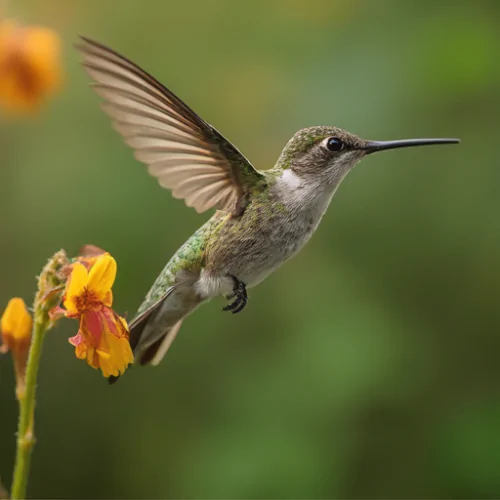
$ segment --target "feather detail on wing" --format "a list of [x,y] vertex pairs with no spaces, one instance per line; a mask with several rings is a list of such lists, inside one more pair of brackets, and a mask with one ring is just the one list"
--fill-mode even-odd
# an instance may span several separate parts
[[184,199],[186,204],[201,213],[213,207],[228,211],[237,211],[240,199],[254,186],[262,182],[264,178],[232,144],[153,77],[133,63],[107,47],[83,37],[77,48],[83,55],[83,66],[94,81],[93,88],[105,101],[102,105],[105,112],[112,118],[115,128],[123,137],[126,143],[134,149],[136,158],[147,165],[149,173],[158,179],[160,185],[171,190],[174,197]]

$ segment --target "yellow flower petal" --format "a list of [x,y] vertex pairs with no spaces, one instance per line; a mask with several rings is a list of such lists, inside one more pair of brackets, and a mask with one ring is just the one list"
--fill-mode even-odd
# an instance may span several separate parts
[[22,341],[31,338],[32,323],[32,319],[22,298],[11,298],[0,321],[0,330],[5,343]]
[[23,394],[25,383],[25,374],[29,348],[31,341],[32,319],[22,298],[13,298],[9,302],[0,320],[0,330],[2,337],[3,344],[0,348],[0,352],[4,353],[10,349],[13,358],[16,377],[16,392],[18,399]]
[[80,320],[80,329],[78,334],[70,339],[70,343],[75,346],[75,353],[78,358],[85,359],[92,368],[100,368],[105,377],[120,375],[126,370],[129,364],[133,363],[134,359],[128,338],[129,334],[125,320],[112,310],[103,306],[100,310],[83,313]]
[[105,359],[110,359],[111,357],[112,356],[108,353],[104,351],[97,349],[96,351],[99,356]]
[[66,290],[66,296],[64,302],[64,306],[70,316],[75,315],[80,313],[78,306],[77,300],[87,286],[89,281],[89,275],[85,266],[77,262],[73,264],[73,267]]
[[[115,259],[108,254],[103,255],[98,257],[95,262],[90,271],[88,281],[88,289],[94,292],[98,296],[100,300],[105,300],[113,285],[116,275],[117,267]],[[108,299],[106,305],[110,306],[111,304]]]
[[25,46],[30,49],[27,55],[31,64],[39,79],[39,85],[42,90],[49,91],[58,87],[61,81],[61,71],[59,59],[61,42],[57,34],[47,28],[31,26],[26,28]]
[[112,334],[106,334],[105,342],[107,345],[107,353],[110,357],[103,356],[102,353],[98,351],[100,355],[99,362],[99,367],[101,370],[104,377],[117,376],[125,372],[129,364],[133,363],[134,358],[127,337],[117,337]]
[[83,344],[79,344],[81,345],[75,346],[75,354],[77,358],[81,359],[85,359],[87,358],[88,350],[87,345]]
[[112,306],[113,298],[113,294],[112,290],[109,290],[109,291],[102,300],[103,305],[107,306],[105,307],[110,307]]
[[0,103],[12,110],[25,111],[36,110],[45,97],[58,87],[61,79],[60,48],[60,39],[55,33],[48,29],[34,26],[24,27],[10,20],[0,21],[0,75]]

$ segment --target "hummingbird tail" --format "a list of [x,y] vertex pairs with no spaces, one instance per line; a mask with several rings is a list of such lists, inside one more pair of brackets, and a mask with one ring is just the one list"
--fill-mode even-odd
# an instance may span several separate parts
[[154,366],[158,365],[164,357],[175,339],[183,321],[182,319],[166,332],[164,336],[159,339],[153,344],[147,348],[147,350],[138,356],[138,363],[141,365],[145,365],[150,364]]
[[159,300],[135,318],[130,324],[130,344],[134,354],[136,363],[142,365],[150,364],[157,365],[163,358],[170,347],[178,332],[184,318],[194,311],[202,301],[197,295],[191,283],[185,282],[172,285]]
[[[176,336],[179,330],[183,320],[181,319],[160,338],[151,345],[144,351],[137,354],[136,353],[138,341],[146,322],[138,323],[131,328],[130,333],[130,343],[135,355],[136,360],[141,366],[149,364],[156,366],[162,360]],[[107,382],[111,385],[117,382],[121,375],[116,376],[110,376]]]
[[[138,314],[129,325],[130,335],[129,340],[135,359],[135,363],[142,365],[157,365],[164,357],[180,329],[183,319],[196,309],[203,301],[196,293],[191,281],[186,280],[169,287],[161,298]],[[111,385],[117,381],[119,377],[109,377],[108,381]]]
[[[143,330],[147,324],[155,314],[163,302],[170,292],[170,288],[165,295],[152,306],[134,319],[129,326],[129,342],[136,360],[138,359],[135,352],[141,338]],[[111,385],[116,383],[119,379],[121,375],[115,376],[111,375],[108,379],[108,384]],[[142,363],[139,357],[139,362],[141,365],[146,363]],[[156,343],[151,346],[152,348]]]

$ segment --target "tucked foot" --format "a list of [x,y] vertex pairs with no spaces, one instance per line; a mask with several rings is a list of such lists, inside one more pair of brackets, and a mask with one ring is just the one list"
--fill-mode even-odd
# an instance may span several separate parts
[[223,311],[230,311],[234,314],[239,312],[243,310],[247,303],[248,297],[245,284],[237,279],[235,276],[231,276],[234,284],[233,289],[233,293],[228,296],[227,299],[235,298],[234,301],[223,308]]

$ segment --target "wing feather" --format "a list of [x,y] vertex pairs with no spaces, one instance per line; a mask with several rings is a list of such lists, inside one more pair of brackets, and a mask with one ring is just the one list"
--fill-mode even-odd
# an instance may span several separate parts
[[83,55],[83,66],[94,82],[92,87],[103,100],[102,108],[112,119],[114,128],[121,134],[127,144],[134,150],[136,158],[147,165],[149,173],[158,179],[159,185],[172,190],[173,197],[184,199],[187,205],[193,207],[199,212],[214,208],[231,211],[235,211],[239,205],[241,198],[266,180],[263,174],[257,171],[237,149],[214,128],[202,119],[175,95],[144,70],[116,52],[98,43],[82,37],[82,43],[76,46]]

